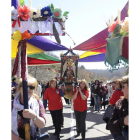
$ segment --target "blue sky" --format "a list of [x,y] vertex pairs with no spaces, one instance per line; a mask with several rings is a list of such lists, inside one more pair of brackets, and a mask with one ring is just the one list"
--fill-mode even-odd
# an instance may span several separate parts
[[[65,24],[66,30],[70,35],[72,37],[76,44],[74,47],[74,45],[72,41],[67,35],[65,36],[60,36],[61,42],[61,44],[69,48],[69,47],[73,48],[78,45],[87,40],[93,36],[107,27],[105,22],[112,18],[111,17],[113,14],[114,20],[118,14],[118,9],[122,10],[128,0],[32,0],[32,7],[38,9],[40,4],[43,7],[47,6],[52,3],[54,7],[58,7],[62,8],[62,12],[69,11],[68,17],[69,15],[69,17]],[[80,63],[78,64],[83,65],[88,69],[107,69],[107,68],[104,64],[104,62],[95,62],[93,63]],[[77,54],[77,52],[80,56],[85,51],[73,51]],[[59,56],[62,51],[55,51],[54,53]],[[25,5],[29,6],[29,0],[25,0]],[[53,36],[52,39],[48,36],[47,38],[51,40],[56,42]]]

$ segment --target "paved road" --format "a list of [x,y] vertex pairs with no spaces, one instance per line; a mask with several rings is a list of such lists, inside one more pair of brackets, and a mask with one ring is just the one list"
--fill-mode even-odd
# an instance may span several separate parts
[[[110,131],[109,131],[105,129],[106,125],[102,118],[103,118],[104,110],[105,109],[101,109],[101,113],[99,113],[95,111],[89,106],[90,102],[90,98],[88,98],[87,105],[88,103],[88,107],[86,119],[86,140],[113,140],[112,135],[111,137]],[[70,105],[66,105],[64,99],[63,100],[63,106],[64,124],[64,128],[62,128],[60,136],[61,138],[59,139],[64,140],[80,140],[81,138],[81,136],[75,138],[74,136],[76,135],[76,127],[75,117]],[[47,122],[45,128],[44,127],[41,131],[42,133],[47,132],[50,134],[50,140],[56,140],[56,136],[53,136],[54,130],[54,128],[52,128],[52,119],[49,111],[47,107],[46,112],[46,118]]]

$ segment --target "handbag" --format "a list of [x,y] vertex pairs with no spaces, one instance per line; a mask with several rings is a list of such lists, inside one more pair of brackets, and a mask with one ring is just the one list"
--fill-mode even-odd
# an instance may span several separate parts
[[114,108],[115,105],[109,105],[105,111],[105,113],[103,117],[103,120],[107,123],[106,128],[108,130],[109,130],[108,123],[110,119],[112,116],[112,115]]
[[105,113],[103,117],[103,119],[106,123],[106,120],[110,119],[112,116],[113,111],[114,109],[114,105],[109,105],[105,111]]

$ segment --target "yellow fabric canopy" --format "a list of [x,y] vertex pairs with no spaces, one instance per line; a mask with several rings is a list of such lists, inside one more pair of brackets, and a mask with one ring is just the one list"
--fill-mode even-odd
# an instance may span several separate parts
[[103,52],[96,52],[88,51],[86,52],[81,55],[80,54],[80,59],[83,58],[93,55],[101,54]]
[[[27,46],[27,55],[31,54],[40,53],[44,53],[44,50],[38,48],[26,42]],[[16,57],[17,52],[18,48],[17,50],[18,43],[19,42],[12,39],[11,40],[11,48],[12,46],[11,51],[11,55],[12,59]]]

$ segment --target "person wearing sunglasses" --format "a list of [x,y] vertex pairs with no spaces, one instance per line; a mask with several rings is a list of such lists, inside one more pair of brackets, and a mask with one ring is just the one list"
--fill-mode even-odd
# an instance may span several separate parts
[[128,129],[129,125],[128,120],[129,118],[128,111],[129,89],[129,76],[126,76],[122,77],[120,82],[121,82],[122,87],[122,91],[124,95],[124,97],[123,98],[118,100],[115,105],[112,116],[110,120],[108,126],[109,124],[109,128],[114,139],[115,140],[128,140],[128,136],[129,132],[128,133],[129,127]]
[[62,93],[64,96],[63,90],[62,92],[60,85],[58,89],[57,84],[57,80],[55,79],[51,79],[49,83],[50,87],[46,89],[45,93],[44,94],[44,100],[47,100],[48,102],[48,108],[51,114],[53,123],[55,128],[55,132],[56,133],[52,134],[57,136],[57,140],[61,139],[60,138],[61,126],[63,119],[62,121],[63,116],[62,112],[63,110],[63,106],[61,96],[60,94]]
[[44,128],[44,127],[46,123],[45,113],[44,108],[42,102],[41,102],[39,97],[35,94],[35,89],[37,85],[37,80],[31,76],[29,74],[28,77],[28,82],[27,84],[28,88],[28,101],[29,109],[24,109],[23,95],[22,78],[20,78],[18,84],[18,89],[17,87],[18,92],[13,101],[12,102],[12,140],[24,140],[25,138],[25,133],[24,118],[28,118],[29,120],[30,125],[30,129],[31,139],[36,138],[37,128]]
[[120,99],[121,99],[122,96],[124,96],[122,90],[121,79],[117,79],[119,80],[116,80],[115,90],[110,99],[109,102],[110,105],[115,105],[116,102]]

